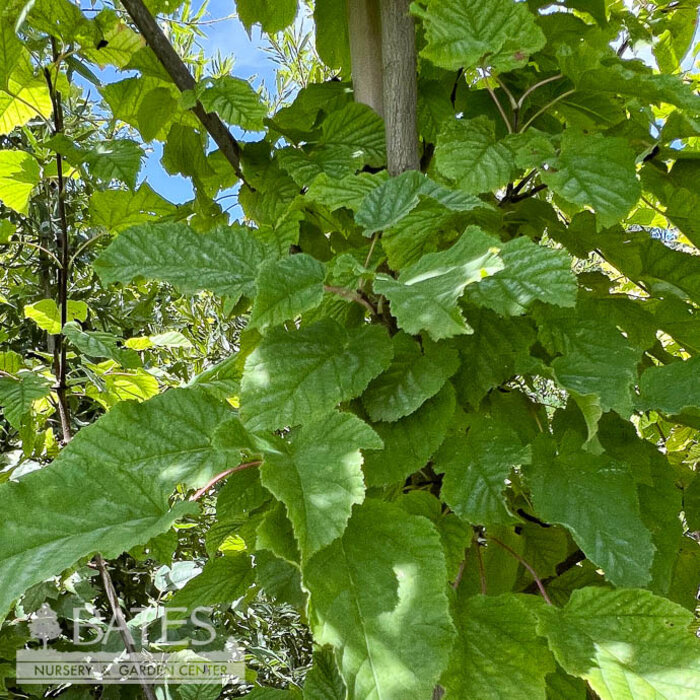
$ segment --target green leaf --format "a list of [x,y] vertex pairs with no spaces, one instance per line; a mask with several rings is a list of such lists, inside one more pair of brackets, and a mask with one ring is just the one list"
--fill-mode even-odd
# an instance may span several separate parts
[[486,64],[499,73],[524,66],[530,54],[537,52],[545,45],[545,37],[535,23],[535,18],[529,11],[527,5],[513,0],[495,0],[485,3],[474,0],[430,0],[425,11],[415,2],[412,6],[413,11],[423,19],[427,44],[420,54],[438,66],[449,70],[470,69]]
[[323,283],[325,275],[325,268],[323,264],[312,257],[303,253],[285,257],[265,263],[261,268],[256,283],[257,291],[249,322],[249,328],[264,328],[277,325],[317,306],[321,303],[323,295]]
[[[49,334],[54,335],[61,333],[61,311],[53,299],[44,299],[34,303],[24,306],[23,312],[25,317],[34,321],[39,328],[48,332]],[[86,303],[82,301],[67,300],[67,323],[77,319],[84,322],[87,319],[88,307]]]
[[510,593],[497,596],[484,596],[460,597],[456,605],[455,623],[458,629],[458,637],[447,669],[441,680],[449,698],[477,698],[481,700],[545,700],[545,676],[556,669],[546,642],[536,631],[537,619],[525,598]]
[[4,16],[0,30],[0,134],[8,134],[17,127],[22,126],[37,116],[48,118],[53,110],[47,83],[43,76],[35,76],[31,56],[16,34],[13,21]]
[[245,130],[260,131],[263,127],[263,120],[267,112],[266,108],[258,94],[248,81],[230,76],[224,76],[214,80],[210,87],[207,87],[199,93],[199,100],[207,112],[216,112],[222,120],[232,125],[239,126]]
[[350,75],[351,65],[347,9],[344,0],[317,0],[314,5],[315,46],[321,60],[328,66],[340,69],[344,75]]
[[249,430],[276,429],[311,421],[331,411],[336,404],[358,396],[375,376],[388,367],[392,356],[392,346],[386,330],[378,326],[367,326],[348,330],[329,318],[295,331],[272,329],[247,359],[241,387],[241,417]]
[[695,700],[700,692],[700,643],[688,630],[693,614],[677,605],[644,590],[610,590],[593,587],[574,591],[570,600],[563,609],[549,607],[539,611],[539,632],[546,635],[557,660],[568,673],[585,679],[602,700]]
[[318,421],[307,423],[293,434],[289,443],[279,445],[277,452],[267,452],[261,471],[263,485],[285,504],[300,548],[302,559],[306,559],[342,535],[351,514],[353,505],[364,501],[364,489],[361,448],[381,449],[381,441],[372,429],[353,414],[333,413]]
[[637,376],[637,366],[641,352],[634,348],[609,319],[591,313],[584,304],[577,313],[570,313],[550,307],[538,314],[540,340],[550,352],[561,354],[550,363],[559,385],[571,392],[584,396],[593,395],[599,397],[603,413],[613,409],[626,418],[631,414],[633,405],[632,395]]
[[95,191],[90,198],[89,210],[91,222],[97,226],[106,228],[109,232],[115,232],[123,230],[131,226],[174,215],[177,211],[177,207],[153,191],[145,182],[134,192],[115,190]]
[[524,314],[535,300],[563,307],[575,307],[578,286],[576,278],[571,269],[572,261],[569,255],[563,251],[538,245],[527,238],[521,237],[503,244],[500,254],[504,267],[492,276],[469,288],[465,296],[466,300],[477,305],[487,307],[504,316]]
[[473,524],[491,525],[507,524],[517,521],[506,504],[504,494],[506,483],[514,467],[530,462],[530,449],[523,445],[514,429],[504,421],[482,415],[475,415],[471,421],[467,437],[457,436],[447,439],[434,459],[436,472],[445,474],[442,484],[441,494],[444,500],[457,515]]
[[550,160],[549,168],[541,173],[542,180],[551,187],[555,193],[571,203],[584,207],[590,207],[595,211],[599,229],[611,226],[626,217],[641,195],[641,187],[636,175],[635,164],[635,154],[625,139],[608,137],[598,133],[585,135],[566,130],[562,137],[561,153],[558,158]]
[[383,451],[366,451],[364,468],[367,485],[371,487],[402,482],[409,476],[426,465],[432,455],[439,447],[446,435],[449,423],[455,411],[455,393],[448,382],[438,394],[424,403],[418,410],[406,417],[394,422],[377,422],[372,425],[384,444]]
[[271,2],[264,0],[236,0],[236,6],[238,17],[249,32],[254,24],[260,24],[263,31],[271,34],[283,30],[294,22],[297,11],[297,0],[278,0]]
[[185,608],[189,611],[199,606],[209,606],[219,604],[230,604],[245,593],[248,588],[253,583],[254,573],[249,555],[242,553],[235,553],[212,559],[206,563],[200,574],[192,579],[172,597],[168,603],[169,608]]
[[89,168],[93,176],[106,182],[117,180],[125,183],[131,189],[135,188],[138,174],[140,170],[144,153],[138,143],[129,139],[120,139],[118,140],[106,140],[97,144],[84,154],[84,161]]
[[343,149],[361,164],[365,163],[372,166],[379,167],[385,163],[385,143],[384,124],[382,118],[367,105],[352,102],[339,110],[331,113],[324,121],[322,125],[322,144]]
[[649,531],[642,522],[634,480],[627,465],[605,455],[588,454],[581,451],[560,454],[556,457],[536,451],[532,467],[526,470],[537,515],[546,522],[561,524],[568,529],[589,560],[604,571],[607,579],[618,586],[645,586],[651,578],[650,570],[654,556],[654,548]]
[[[175,520],[192,509],[184,502],[170,510],[169,498],[176,485],[182,483],[195,487],[203,485],[215,474],[229,466],[226,454],[212,448],[211,439],[215,428],[228,413],[227,407],[196,391],[174,389],[145,403],[121,402],[94,424],[81,430],[50,466],[22,477],[19,482],[0,485],[0,504],[3,514],[3,537],[0,544],[0,616],[29,587],[64,570],[79,559],[100,550],[106,558],[112,558],[168,529]],[[80,498],[68,498],[65,494],[80,494]]]
[[386,295],[399,326],[407,332],[413,334],[426,330],[435,341],[471,331],[458,307],[458,301],[467,285],[477,282],[501,269],[503,265],[498,255],[499,241],[475,226],[469,226],[458,241],[445,251],[424,255],[419,262],[403,270],[397,280],[385,274],[377,275],[374,284],[375,293]]
[[399,507],[385,502],[367,501],[356,509],[342,537],[314,556],[305,567],[304,580],[311,597],[311,625],[316,643],[334,645],[339,668],[351,697],[390,700],[423,700],[429,696],[447,660],[454,633],[445,592],[446,570],[439,537],[433,525],[423,517],[409,515]]
[[104,284],[119,282],[126,284],[139,277],[168,282],[186,294],[206,289],[220,295],[227,295],[237,300],[241,295],[252,296],[258,269],[265,258],[265,250],[247,228],[239,225],[217,228],[205,234],[198,234],[185,224],[163,224],[144,224],[125,231],[95,260],[94,265]]
[[364,406],[373,421],[395,421],[414,412],[428,399],[438,393],[448,379],[457,369],[459,364],[456,350],[444,344],[440,345],[427,340],[423,344],[423,353],[419,344],[407,334],[400,332],[392,338],[394,349],[394,357],[388,369],[370,383],[362,398]]
[[330,647],[325,647],[313,653],[313,664],[306,675],[303,694],[304,700],[346,700],[347,692],[343,681],[336,664]]
[[40,172],[37,160],[30,154],[24,151],[8,150],[1,150],[0,155],[0,201],[9,208],[23,214],[27,214],[30,195],[34,187],[38,184],[40,177]]
[[83,331],[77,323],[73,321],[66,323],[62,330],[67,339],[82,353],[91,357],[112,359],[125,367],[135,368],[141,365],[137,352],[128,348],[123,349],[117,346],[120,339],[109,333],[98,331]]
[[523,318],[504,319],[487,309],[469,309],[467,314],[475,333],[456,339],[456,345],[462,358],[461,367],[452,381],[461,399],[476,409],[483,397],[491,390],[517,374],[525,374],[537,367],[537,361],[528,353],[537,338],[531,320]]
[[421,197],[434,199],[451,210],[462,211],[488,206],[477,198],[468,194],[450,190],[436,183],[417,171],[407,171],[382,183],[367,193],[357,211],[355,221],[365,229],[365,235],[394,226],[418,205]]
[[437,170],[443,175],[455,181],[461,189],[475,194],[497,190],[512,180],[515,170],[515,164],[512,152],[504,143],[496,139],[494,123],[485,115],[469,120],[450,120],[444,123],[439,135],[435,153]]
[[650,367],[642,373],[639,384],[640,396],[637,402],[637,407],[641,410],[647,410],[652,409],[671,414],[679,413],[686,408],[700,408],[700,377],[698,368],[700,364],[700,357],[694,357],[687,360],[674,362],[664,366]]
[[20,371],[16,378],[0,376],[0,405],[3,409],[5,418],[15,429],[20,430],[22,418],[30,412],[34,401],[49,396],[51,389],[51,384],[48,379],[28,371]]
[[356,175],[347,175],[339,179],[333,178],[326,173],[321,173],[315,177],[304,197],[315,202],[319,202],[334,211],[342,207],[357,211],[368,193],[387,180],[388,176],[385,170],[377,173],[360,172]]

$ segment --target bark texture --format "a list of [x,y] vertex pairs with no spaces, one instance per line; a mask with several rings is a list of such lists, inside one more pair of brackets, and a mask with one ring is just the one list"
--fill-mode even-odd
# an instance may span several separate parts
[[382,41],[379,0],[347,0],[347,7],[350,50],[355,101],[369,106],[382,116],[384,115],[383,100],[382,55]]
[[418,149],[417,110],[417,64],[414,21],[409,12],[410,0],[381,0],[381,23],[383,70],[383,96],[386,131],[388,172],[393,176],[409,170],[418,170],[420,165]]

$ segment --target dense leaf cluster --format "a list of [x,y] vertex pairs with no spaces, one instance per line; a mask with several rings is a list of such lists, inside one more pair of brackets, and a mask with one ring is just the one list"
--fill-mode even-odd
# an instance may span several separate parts
[[[232,355],[182,386],[119,403],[65,446],[52,464],[0,486],[0,615],[6,615],[25,591],[100,551],[109,558],[141,546],[155,548],[176,521],[196,515],[198,505],[181,497],[216,481],[203,570],[173,596],[173,605],[225,604],[254,589],[296,607],[308,622],[317,650],[302,697],[427,700],[439,684],[450,698],[585,698],[589,688],[604,700],[694,699],[700,695],[700,646],[690,630],[700,574],[697,432],[700,427],[700,344],[699,95],[681,65],[693,37],[685,25],[698,11],[694,3],[659,3],[627,9],[623,2],[420,0],[412,5],[419,42],[418,124],[424,170],[388,177],[383,118],[352,98],[340,2],[316,1],[320,56],[339,78],[309,85],[273,115],[248,83],[229,76],[200,80],[193,94],[180,93],[137,34],[107,9],[90,21],[68,1],[36,0],[24,18],[30,28],[78,48],[78,57],[138,72],[101,88],[104,106],[131,136],[86,146],[55,136],[44,144],[95,179],[124,186],[93,191],[88,208],[91,223],[113,236],[92,265],[104,286],[164,282],[184,296],[210,291],[246,322]],[[2,21],[4,53],[0,52],[1,126],[6,133],[52,111],[48,94],[11,22]],[[128,366],[139,346],[83,327],[87,312],[76,301],[65,320],[45,301],[24,309],[48,333],[62,332],[78,352]],[[196,100],[229,125],[264,133],[240,145],[242,222],[231,225],[213,197],[234,182],[230,168],[189,109]],[[163,167],[192,178],[196,199],[178,210],[136,179],[142,154],[137,139],[164,141]],[[0,150],[0,201],[23,215],[40,176],[37,156],[21,148]],[[17,365],[0,377],[0,406],[14,428],[52,391],[47,377]],[[293,23],[297,4],[238,1],[240,20],[273,33]],[[653,45],[656,69],[626,54],[646,41]],[[649,235],[649,227],[674,228],[678,243],[669,246]],[[97,36],[109,36],[108,55],[95,58]],[[322,35],[341,24],[334,46]],[[5,2],[8,19],[21,3]]]

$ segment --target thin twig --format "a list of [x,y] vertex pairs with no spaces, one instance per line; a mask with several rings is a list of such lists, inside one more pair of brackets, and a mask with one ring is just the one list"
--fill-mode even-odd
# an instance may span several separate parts
[[475,547],[475,551],[479,575],[480,586],[480,590],[483,595],[487,595],[487,583],[484,564],[481,550],[481,546],[478,540],[478,536],[475,535],[474,541]]
[[73,255],[70,260],[69,265],[71,268],[78,255],[81,253],[88,247],[91,245],[97,240],[103,237],[112,235],[111,233],[106,231],[98,234],[89,239],[82,244],[78,247]]
[[534,569],[523,557],[510,547],[499,539],[492,535],[488,535],[488,538],[500,546],[509,553],[524,566],[533,577],[542,596],[547,603],[548,604],[553,606],[553,603],[547,593],[542,581]]
[[263,463],[259,460],[249,462],[240,464],[235,467],[226,470],[216,475],[206,484],[198,490],[190,497],[189,501],[197,501],[212,487],[217,483],[234,473],[249,468],[261,465]]
[[[196,90],[196,81],[149,11],[141,0],[122,0],[122,4],[163,67],[180,91]],[[206,111],[198,100],[191,109],[219,147],[233,168],[238,178],[251,189],[253,189],[245,179],[241,170],[240,158],[241,154],[240,145],[217,115]]]
[[16,241],[8,241],[4,242],[0,245],[18,245],[27,246],[38,250],[44,253],[53,259],[60,269],[61,263],[59,259],[56,255],[46,248],[38,244],[35,244],[21,239]]
[[330,293],[335,294],[349,300],[360,304],[368,310],[371,314],[376,315],[378,314],[377,310],[367,298],[363,294],[343,287],[324,285],[324,291]]
[[[126,650],[130,657],[137,653],[134,640],[119,602],[118,596],[111,577],[107,568],[106,562],[100,553],[97,553],[94,558],[95,563],[100,573],[108,602],[114,619]],[[157,700],[153,688],[139,673],[139,681],[143,691],[144,695],[147,700]]]

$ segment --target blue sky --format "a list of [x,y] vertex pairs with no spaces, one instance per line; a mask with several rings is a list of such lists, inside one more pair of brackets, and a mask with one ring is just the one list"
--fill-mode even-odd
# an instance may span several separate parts
[[[232,55],[235,60],[233,73],[238,77],[250,80],[257,89],[263,82],[269,91],[274,91],[275,83],[275,66],[263,49],[264,43],[259,29],[253,28],[250,38],[240,21],[236,17],[201,26],[206,37],[197,39],[208,58],[212,57],[219,51],[225,55]],[[141,175],[154,190],[172,202],[179,203],[193,199],[193,189],[191,181],[185,177],[167,175],[161,164],[162,144],[153,141]],[[211,0],[203,20],[226,18],[236,10],[233,0]],[[234,217],[239,213],[234,197],[227,200],[230,212]],[[234,128],[233,133],[237,138],[245,140],[246,136]],[[195,10],[201,6],[201,2],[192,2]],[[120,75],[116,74],[114,79],[121,79]]]

